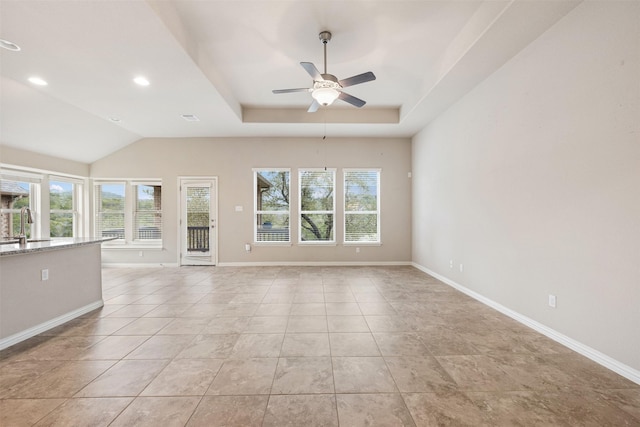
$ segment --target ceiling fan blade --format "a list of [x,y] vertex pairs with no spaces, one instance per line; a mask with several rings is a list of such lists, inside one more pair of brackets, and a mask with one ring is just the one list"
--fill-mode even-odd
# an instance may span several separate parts
[[311,113],[315,112],[319,109],[320,105],[317,100],[314,99],[312,103],[309,107],[307,111],[307,112]]
[[339,83],[342,87],[346,87],[355,85],[371,81],[376,79],[375,75],[371,72],[367,72],[361,74],[344,79],[339,81]]
[[339,96],[339,100],[340,99],[354,106],[359,108],[365,105],[367,103],[363,100],[348,94],[344,92],[340,92]]
[[313,63],[307,62],[300,62],[300,64],[308,73],[313,79],[315,81],[322,81],[324,80],[321,74]]
[[291,89],[283,89],[273,90],[271,91],[275,94],[285,93],[302,92],[308,92],[312,89],[306,88],[295,88]]

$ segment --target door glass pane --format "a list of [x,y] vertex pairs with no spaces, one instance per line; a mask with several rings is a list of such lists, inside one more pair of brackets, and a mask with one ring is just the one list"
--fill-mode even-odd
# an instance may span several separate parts
[[210,187],[199,187],[189,186],[186,190],[187,230],[187,251],[192,252],[209,252],[209,248],[210,196]]

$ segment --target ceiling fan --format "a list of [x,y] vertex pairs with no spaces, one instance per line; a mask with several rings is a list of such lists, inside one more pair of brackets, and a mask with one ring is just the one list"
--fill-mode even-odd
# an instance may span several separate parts
[[319,34],[319,38],[323,44],[324,48],[324,73],[321,74],[313,63],[309,62],[301,62],[300,64],[313,79],[313,87],[309,88],[280,89],[271,91],[275,94],[298,92],[310,92],[312,96],[313,101],[307,111],[310,112],[316,112],[320,106],[327,106],[332,104],[337,98],[359,108],[367,103],[363,100],[348,94],[342,91],[343,88],[371,81],[376,79],[375,75],[371,72],[367,72],[344,79],[339,80],[333,75],[327,73],[327,44],[331,39],[332,34],[328,31],[324,31]]

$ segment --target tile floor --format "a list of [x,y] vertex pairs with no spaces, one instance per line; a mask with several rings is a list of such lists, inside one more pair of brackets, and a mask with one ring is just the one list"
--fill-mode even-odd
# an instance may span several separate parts
[[412,267],[343,267],[229,268],[185,267],[181,268],[104,269],[104,307],[0,353],[0,426],[41,426],[385,426],[640,426],[640,385],[631,382],[456,291]]

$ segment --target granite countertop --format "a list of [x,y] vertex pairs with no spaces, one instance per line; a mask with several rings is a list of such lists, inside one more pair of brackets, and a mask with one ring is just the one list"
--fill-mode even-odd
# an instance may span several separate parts
[[26,246],[20,247],[16,239],[14,244],[8,242],[14,242],[14,240],[0,242],[0,256],[27,254],[35,252],[64,249],[68,248],[101,243],[115,239],[117,237],[84,237],[80,238],[64,238],[36,239],[28,242]]

